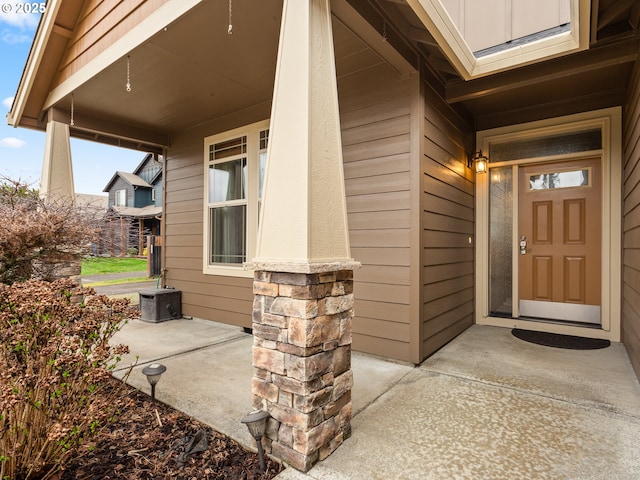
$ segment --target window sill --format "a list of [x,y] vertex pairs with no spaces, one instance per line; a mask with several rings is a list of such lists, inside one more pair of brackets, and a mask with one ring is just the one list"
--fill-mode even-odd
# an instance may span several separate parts
[[210,266],[208,265],[203,268],[203,275],[223,276],[253,278],[254,274],[253,270],[246,269],[242,266],[235,267],[233,266]]

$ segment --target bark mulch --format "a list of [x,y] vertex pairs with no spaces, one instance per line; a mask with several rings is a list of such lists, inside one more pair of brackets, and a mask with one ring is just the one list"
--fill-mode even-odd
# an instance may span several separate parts
[[123,394],[119,396],[120,415],[89,443],[83,446],[79,455],[68,464],[61,476],[61,480],[111,480],[116,479],[139,480],[158,480],[162,479],[181,480],[220,479],[270,480],[282,470],[282,465],[266,457],[266,471],[260,473],[258,455],[245,449],[236,442],[192,418],[160,402],[152,402],[149,396],[129,386],[124,386]]

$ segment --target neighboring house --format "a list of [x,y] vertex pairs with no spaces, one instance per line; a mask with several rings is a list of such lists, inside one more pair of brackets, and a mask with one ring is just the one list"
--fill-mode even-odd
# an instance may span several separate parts
[[[363,265],[354,271],[353,349],[418,363],[474,323],[531,329],[623,341],[636,371],[640,373],[640,79],[637,2],[568,0],[464,2],[447,1],[451,16],[437,0],[332,0],[331,7],[349,235],[352,257]],[[276,69],[284,75],[301,63],[312,73],[329,65],[315,60],[307,44],[278,53],[280,38],[281,0],[246,2],[232,2],[185,0],[122,2],[112,9],[107,3],[57,1],[52,1],[40,26],[9,117],[10,124],[59,132],[47,126],[64,124],[71,136],[120,145],[162,155],[165,186],[163,198],[164,284],[182,290],[183,314],[250,328],[253,308],[252,273],[241,266],[256,255],[263,173],[270,134],[287,135],[276,123],[288,115],[271,116],[284,110],[295,114],[311,106],[286,100],[308,86],[302,81],[277,89],[279,101],[272,107]],[[119,172],[108,186],[114,208],[144,208],[133,202],[137,191],[152,192],[151,179],[137,180]],[[314,177],[311,170],[292,168],[289,176],[269,177],[268,191],[286,193],[304,174],[303,183]],[[290,132],[294,157],[307,158],[301,146],[313,144],[314,131]],[[476,174],[474,162],[480,149],[488,156],[488,174]],[[329,200],[344,201],[340,189],[327,184]],[[291,197],[282,217],[299,208],[301,199]],[[297,224],[280,225],[283,238]],[[323,114],[332,122],[338,114],[329,109]],[[316,240],[332,241],[322,230]],[[273,156],[267,172],[281,159]]]
[[108,206],[112,219],[110,232],[113,254],[120,255],[126,255],[130,249],[135,249],[137,254],[142,254],[145,247],[145,236],[150,235],[160,235],[162,211],[162,162],[158,160],[157,156],[149,152],[132,173],[117,171],[107,184],[103,191],[108,192]]

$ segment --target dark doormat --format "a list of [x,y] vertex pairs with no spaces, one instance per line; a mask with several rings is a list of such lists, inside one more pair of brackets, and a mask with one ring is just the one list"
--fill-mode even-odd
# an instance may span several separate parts
[[512,334],[517,338],[532,343],[557,348],[583,350],[600,349],[610,346],[610,340],[597,339],[574,336],[551,333],[532,331],[520,329],[513,329]]

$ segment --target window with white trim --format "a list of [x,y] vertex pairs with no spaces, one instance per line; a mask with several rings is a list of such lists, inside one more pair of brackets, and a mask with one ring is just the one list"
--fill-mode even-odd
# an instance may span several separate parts
[[122,207],[126,206],[126,189],[122,189],[115,191],[115,195],[114,204],[115,206]]
[[255,254],[259,211],[262,193],[268,136],[268,120],[230,131],[205,138],[205,173],[204,252],[203,273],[208,274],[239,276],[252,276],[251,272],[244,270],[243,263],[251,259]]

